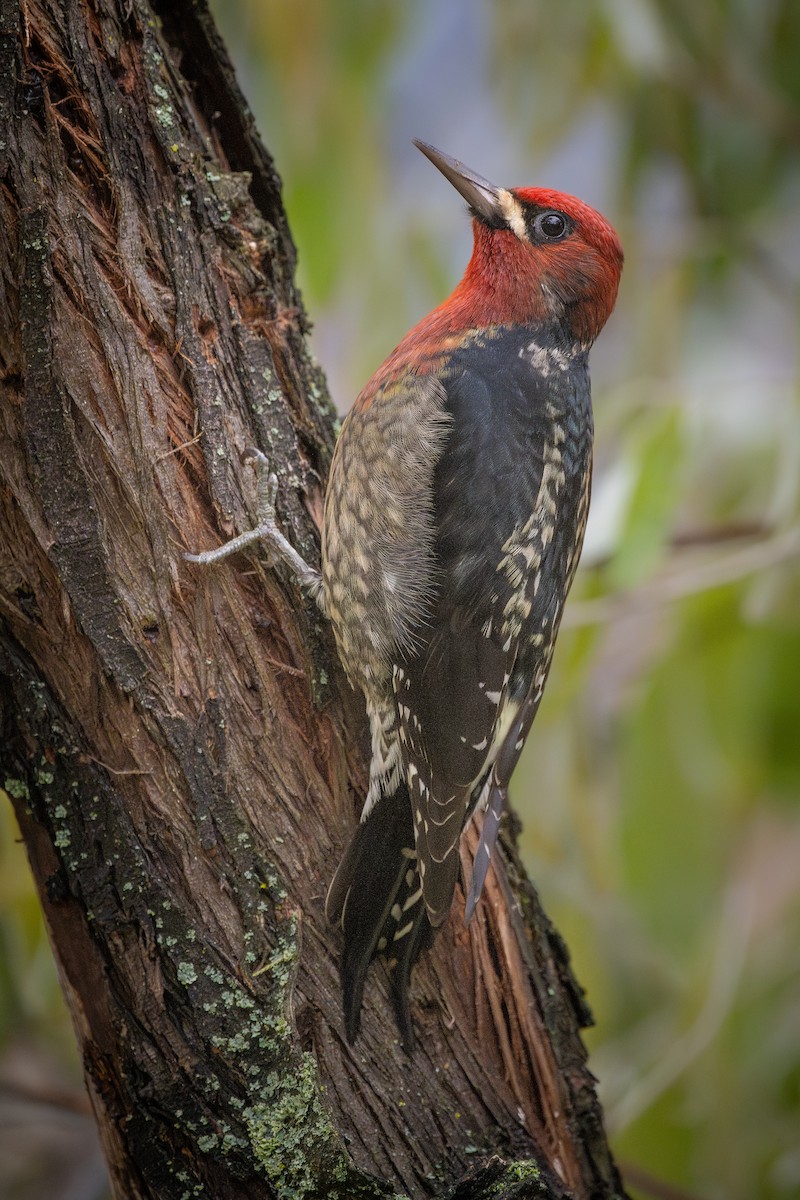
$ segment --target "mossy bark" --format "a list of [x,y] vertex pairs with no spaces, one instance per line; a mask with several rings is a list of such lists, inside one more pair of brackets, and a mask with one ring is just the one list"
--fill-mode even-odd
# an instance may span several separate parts
[[413,991],[421,1048],[409,1059],[397,1043],[381,966],[371,972],[360,1040],[349,1048],[340,1028],[336,933],[323,920],[323,895],[363,797],[367,749],[362,706],[344,682],[326,625],[282,570],[272,571],[257,552],[205,570],[184,563],[183,550],[209,547],[252,524],[252,491],[239,454],[251,443],[264,449],[280,475],[279,511],[285,530],[308,559],[316,561],[323,484],[333,444],[333,412],[305,342],[306,320],[293,278],[295,255],[272,162],[261,145],[203,1],[197,0],[0,0],[0,369],[3,387],[0,474],[0,777],[15,806],[41,897],[117,1196],[134,1197],[488,1196],[611,1197],[620,1192],[578,1030],[588,1017],[561,942],[543,915],[508,834],[477,917],[466,931],[462,904],[417,971]]

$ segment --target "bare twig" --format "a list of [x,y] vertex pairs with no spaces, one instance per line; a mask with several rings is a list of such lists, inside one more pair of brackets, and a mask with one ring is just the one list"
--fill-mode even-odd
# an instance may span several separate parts
[[697,563],[689,567],[664,572],[633,590],[591,600],[574,602],[567,607],[564,620],[565,627],[581,627],[626,619],[656,607],[735,582],[782,565],[794,559],[800,559],[800,526],[795,526],[765,540],[754,543],[731,553]]

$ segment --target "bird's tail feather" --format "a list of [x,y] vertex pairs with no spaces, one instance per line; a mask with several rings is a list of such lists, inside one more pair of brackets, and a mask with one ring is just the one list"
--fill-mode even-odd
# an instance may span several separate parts
[[423,901],[417,864],[410,799],[404,782],[392,795],[383,797],[355,832],[331,884],[326,902],[326,913],[330,921],[342,925],[344,945],[340,967],[346,1037],[352,1044],[358,1032],[365,980],[369,964],[376,953],[385,953],[391,973],[391,992],[394,1011],[405,1049],[411,1051],[414,1041],[408,998],[409,975],[421,951],[431,943],[433,933]]
[[493,772],[490,777],[488,799],[478,846],[474,858],[472,876],[466,902],[465,913],[465,924],[469,925],[482,891],[498,835],[500,821],[507,799],[507,789],[499,784]]

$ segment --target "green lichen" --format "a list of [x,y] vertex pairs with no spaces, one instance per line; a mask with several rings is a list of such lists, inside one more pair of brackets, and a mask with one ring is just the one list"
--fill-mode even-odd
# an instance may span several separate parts
[[24,780],[11,778],[7,778],[4,782],[3,786],[8,795],[17,800],[27,802],[30,798],[29,790],[27,785]]
[[229,1154],[236,1150],[240,1150],[245,1148],[247,1144],[244,1139],[238,1137],[230,1132],[224,1134],[221,1145],[223,1155]]
[[262,1090],[260,1099],[243,1111],[250,1143],[256,1159],[268,1180],[272,1183],[280,1200],[301,1200],[318,1192],[320,1181],[343,1182],[347,1175],[347,1165],[338,1145],[338,1140],[321,1104],[315,1062],[310,1053],[304,1053],[299,1071],[290,1075],[270,1073]]
[[192,984],[197,981],[197,974],[193,964],[183,961],[178,964],[177,971],[177,977],[179,982],[185,986]]
[[280,938],[266,963],[253,973],[253,978],[267,974],[270,974],[280,988],[286,989],[291,982],[297,964],[298,952],[296,941],[292,939]]
[[250,1048],[250,1041],[247,1037],[244,1032],[240,1030],[231,1037],[225,1037],[221,1035],[213,1035],[211,1038],[211,1044],[216,1048],[225,1051],[230,1054],[237,1054],[247,1052]]
[[[499,1197],[507,1197],[510,1188],[523,1183],[537,1184],[541,1186],[541,1174],[539,1165],[535,1160],[530,1159],[507,1163],[504,1168],[502,1178],[493,1185],[491,1195]],[[535,1193],[539,1195],[539,1186]],[[525,1195],[530,1194],[526,1190]]]
[[154,110],[157,121],[165,128],[171,128],[176,124],[174,112],[171,105],[166,103],[156,105]]
[[517,1181],[528,1181],[539,1180],[541,1176],[539,1165],[535,1160],[524,1160],[508,1164],[508,1168],[507,1173],[510,1179]]

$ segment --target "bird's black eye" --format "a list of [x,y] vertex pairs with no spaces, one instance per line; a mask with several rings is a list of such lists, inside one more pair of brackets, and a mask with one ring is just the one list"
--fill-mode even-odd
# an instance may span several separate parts
[[557,211],[547,211],[537,215],[534,224],[534,232],[544,240],[555,241],[564,237],[568,230],[568,221],[564,214]]

